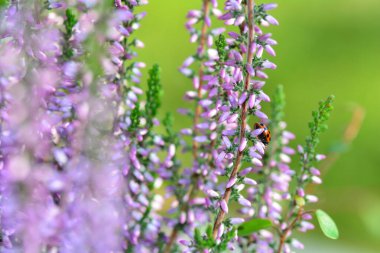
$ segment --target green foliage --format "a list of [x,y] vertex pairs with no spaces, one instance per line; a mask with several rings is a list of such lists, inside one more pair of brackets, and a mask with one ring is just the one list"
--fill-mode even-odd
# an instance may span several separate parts
[[171,113],[167,113],[164,118],[162,122],[164,127],[166,131],[166,136],[164,136],[166,142],[168,143],[172,143],[177,145],[179,141],[176,133],[173,129],[173,125],[174,121],[173,115]]
[[149,70],[148,86],[147,95],[147,99],[145,109],[146,116],[148,129],[152,127],[154,118],[157,114],[157,111],[161,105],[161,100],[162,88],[160,74],[160,68],[156,63],[150,71]]
[[74,13],[71,9],[67,9],[66,12],[66,18],[64,22],[65,30],[64,34],[63,35],[65,41],[63,47],[63,54],[62,56],[64,60],[68,60],[74,55],[73,50],[70,46],[70,45],[69,41],[73,34],[73,29],[76,24],[78,21]]
[[210,225],[209,224],[206,230],[206,233],[208,238],[213,238],[213,227]]
[[174,119],[172,114],[170,113],[166,113],[166,114],[163,120],[163,124],[165,128],[165,129],[169,136],[172,136],[174,134],[173,127]]
[[131,125],[129,127],[129,131],[133,132],[134,131],[137,129],[138,129],[140,123],[141,113],[139,105],[139,103],[136,103],[135,108],[132,110],[130,118],[131,120]]
[[220,62],[221,61],[225,61],[227,57],[227,52],[225,48],[226,48],[227,44],[225,37],[222,33],[215,42],[215,43],[217,50]]
[[8,6],[9,4],[9,0],[0,0],[0,9],[1,9]]
[[195,246],[199,249],[206,249],[214,247],[215,245],[216,244],[214,239],[213,238],[213,232],[212,227],[210,224],[206,229],[206,234],[203,236],[202,236],[199,228],[195,228],[194,232],[194,236]]
[[243,237],[251,235],[253,233],[263,229],[268,228],[272,226],[272,222],[270,220],[266,219],[252,219],[252,220],[242,223],[238,228],[238,235]]
[[148,225],[151,221],[152,220],[151,217],[149,217],[152,207],[151,204],[152,204],[152,200],[150,196],[149,200],[149,204],[144,213],[143,214],[142,218],[139,221],[141,227],[141,231],[145,231],[145,229],[146,229]]
[[322,210],[318,209],[315,213],[320,227],[325,236],[331,239],[338,239],[339,237],[339,232],[337,226],[333,220],[327,213]]
[[257,68],[262,67],[262,66],[264,62],[266,60],[260,57],[255,56],[252,61],[252,63],[251,63],[253,68]]
[[223,252],[227,250],[228,242],[229,242],[235,237],[236,233],[236,229],[232,228],[223,234],[221,238],[220,243],[217,243],[213,238],[213,227],[212,225],[208,225],[207,227],[204,235],[202,235],[200,230],[199,228],[195,228],[194,233],[194,247],[198,250],[195,252],[201,252],[206,249],[211,251],[212,252]]
[[[174,190],[175,195],[178,200],[183,204],[180,200],[183,200],[185,195],[187,192],[187,190],[179,185],[180,175],[181,163],[178,159],[176,154],[172,159],[173,163],[173,166],[171,167],[172,175],[171,180],[173,185],[177,185]],[[173,121],[174,123],[173,117],[171,113],[167,113],[164,118],[162,122],[164,127],[166,131],[166,135],[163,136],[165,143],[169,144],[173,144],[178,147],[179,145],[179,140],[178,135],[173,129]]]
[[66,12],[66,21],[65,19],[64,24],[66,31],[65,37],[66,36],[71,37],[71,36],[73,32],[73,28],[78,21],[75,15],[71,9],[67,9]]
[[212,252],[223,252],[227,250],[228,243],[235,237],[236,233],[236,229],[232,228],[234,229],[232,229],[225,233],[223,235],[221,238],[221,242],[217,245],[214,247],[214,251]]
[[319,139],[320,134],[325,131],[328,127],[326,123],[330,116],[330,112],[333,110],[333,106],[334,96],[330,96],[325,100],[320,101],[318,110],[312,112],[312,120],[309,124],[310,132],[310,136],[306,137],[306,143],[304,146],[304,150],[306,154],[308,154],[306,158],[301,154],[301,161],[304,168],[306,168],[310,166],[312,162],[316,161],[316,148],[318,145],[320,140]]
[[261,20],[266,18],[265,17],[267,16],[266,12],[263,7],[264,7],[263,4],[259,4],[261,5],[255,5],[254,8],[254,20],[256,24],[260,24]]

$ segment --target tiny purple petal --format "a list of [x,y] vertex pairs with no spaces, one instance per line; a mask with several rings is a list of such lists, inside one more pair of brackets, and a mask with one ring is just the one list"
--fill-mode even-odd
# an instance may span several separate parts
[[[269,54],[273,56],[276,56],[276,54],[274,50],[270,45],[267,45],[266,44],[265,49],[268,53]],[[269,62],[265,64],[265,62],[263,63],[264,68],[265,67],[264,65],[269,66],[265,68],[269,68],[274,69],[276,68],[276,65],[268,61]]]
[[257,185],[257,182],[254,180],[250,178],[244,178],[243,182],[246,184],[253,185]]
[[305,199],[309,202],[312,203],[318,202],[318,197],[314,195],[306,195]]
[[225,200],[223,198],[220,202],[220,206],[223,212],[228,213],[228,206]]
[[245,138],[243,138],[239,146],[239,151],[242,152],[246,147],[248,140]]
[[311,179],[313,183],[318,184],[322,184],[322,179],[320,177],[316,176],[312,176]]
[[275,25],[279,25],[279,23],[277,19],[270,15],[267,15],[265,18],[265,20],[269,22],[270,24]]
[[217,234],[217,239],[220,239],[224,232],[224,224],[222,223],[219,228]]
[[211,189],[208,189],[206,192],[207,195],[212,198],[218,198],[220,197],[219,193],[218,193],[215,191]]
[[256,110],[255,113],[256,116],[261,119],[268,119],[268,116],[264,113],[259,110]]
[[252,158],[251,162],[252,160],[252,164],[253,164],[260,167],[263,166],[262,162],[258,159],[256,158]]
[[249,108],[253,108],[255,104],[256,100],[256,96],[255,94],[251,94],[248,101]]
[[310,171],[313,175],[317,176],[320,176],[321,175],[320,171],[316,168],[312,167],[311,169],[310,167]]
[[186,246],[190,246],[193,244],[189,241],[185,240],[179,240],[178,242],[183,245]]
[[270,97],[262,91],[261,90],[259,95],[260,99],[266,102],[270,102]]
[[230,178],[226,186],[226,188],[230,188],[236,183],[237,179],[237,177],[232,177],[234,178]]
[[230,218],[230,223],[234,225],[238,225],[244,222],[245,220],[242,218]]
[[238,200],[239,204],[241,204],[243,206],[247,207],[251,207],[252,205],[252,203],[250,201],[243,197],[239,197]]
[[316,157],[317,161],[320,161],[326,159],[326,155],[321,154],[317,154]]
[[246,101],[247,97],[247,92],[243,92],[239,99],[238,103],[240,104],[238,105],[241,105]]
[[264,4],[263,7],[264,10],[266,11],[274,9],[278,7],[278,4],[274,3],[267,3],[269,4]]

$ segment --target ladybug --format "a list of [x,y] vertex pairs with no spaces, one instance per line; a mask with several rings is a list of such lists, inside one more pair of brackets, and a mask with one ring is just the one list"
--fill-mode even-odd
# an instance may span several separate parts
[[254,127],[255,129],[259,129],[261,128],[265,130],[261,133],[261,134],[257,136],[260,141],[266,146],[268,145],[271,139],[271,135],[270,131],[267,127],[267,126],[262,123],[255,123]]

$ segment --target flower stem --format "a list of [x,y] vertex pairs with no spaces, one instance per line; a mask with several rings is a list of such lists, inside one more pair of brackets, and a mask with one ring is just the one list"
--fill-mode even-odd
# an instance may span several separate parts
[[[203,0],[203,7],[202,5],[204,16],[204,20],[202,25],[201,32],[199,47],[199,53],[200,55],[204,54],[205,50],[206,43],[207,37],[207,24],[205,19],[208,15],[210,6],[209,5],[209,0]],[[169,253],[173,244],[178,236],[178,231],[180,227],[180,221],[174,227],[172,231],[167,244],[164,251],[165,253]],[[201,106],[197,103],[193,120],[193,133],[195,137],[198,131],[197,127],[202,110]],[[202,99],[202,81],[204,73],[203,65],[201,61],[201,63],[198,74],[199,78],[199,86],[197,89],[197,94],[198,100]],[[195,185],[199,175],[194,173],[192,177],[192,182],[189,189],[188,194],[189,197],[188,201],[192,199],[196,192],[196,188]],[[198,153],[198,145],[194,137],[193,139],[192,146],[193,159],[197,161]],[[189,205],[187,201],[182,207],[180,211],[187,214],[189,209]]]
[[277,253],[281,253],[289,232],[293,229],[296,224],[301,218],[304,213],[303,214],[303,209],[304,208],[300,207],[297,213],[297,215],[290,225],[284,230],[283,231],[280,236],[280,241],[279,246],[277,252]]
[[[248,9],[248,37],[247,48],[251,48],[250,47],[254,40],[254,33],[255,35],[254,26],[254,0],[249,0],[247,5]],[[241,113],[240,115],[241,123],[239,139],[239,143],[241,143],[245,137],[247,110],[248,104],[247,99],[242,105]],[[220,208],[219,212],[215,221],[213,229],[213,235],[214,239],[216,239],[218,231],[223,221],[225,216],[225,212]],[[238,151],[234,164],[234,166],[229,179],[236,177],[239,169],[243,154],[243,151]],[[224,194],[223,199],[228,203],[231,193],[232,187],[226,189]],[[249,91],[250,78],[251,78],[249,74],[247,74],[245,80],[244,91]],[[247,61],[248,65],[252,62],[254,55],[252,50],[248,50]]]

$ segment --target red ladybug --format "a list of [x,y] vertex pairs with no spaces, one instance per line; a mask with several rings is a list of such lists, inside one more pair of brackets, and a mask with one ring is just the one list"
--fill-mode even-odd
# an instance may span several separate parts
[[261,133],[261,134],[257,136],[260,141],[266,146],[268,145],[271,139],[271,135],[270,131],[267,127],[267,126],[262,123],[255,123],[254,128],[257,129],[261,128],[265,130]]

